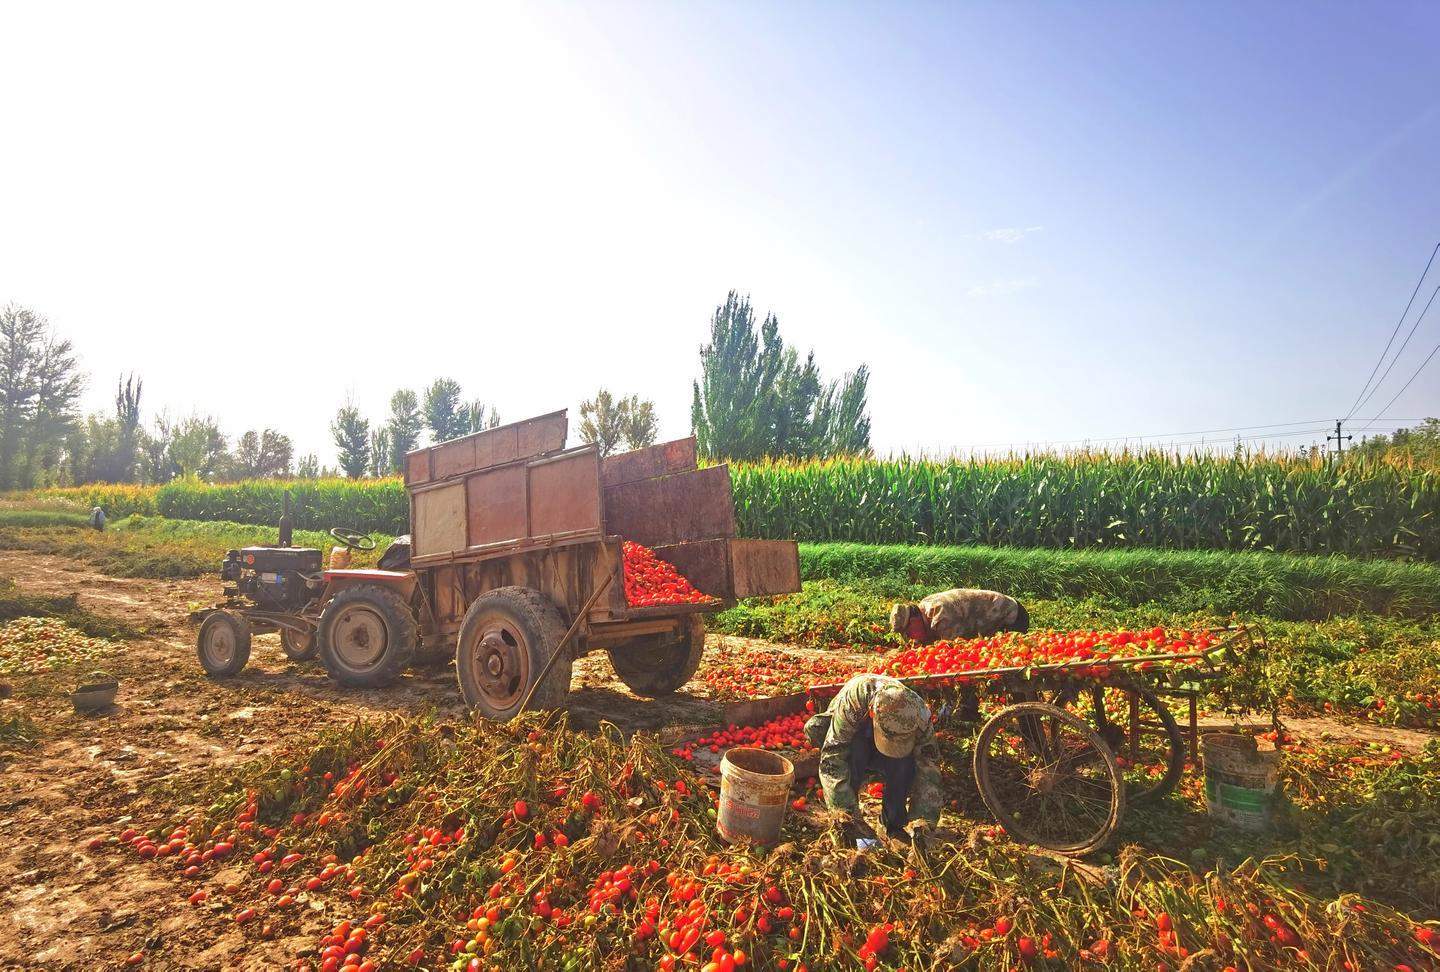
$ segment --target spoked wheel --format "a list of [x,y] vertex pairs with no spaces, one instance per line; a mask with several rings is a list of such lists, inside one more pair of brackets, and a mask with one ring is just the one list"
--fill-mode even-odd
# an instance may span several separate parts
[[1093,727],[1115,755],[1117,766],[1126,782],[1128,801],[1160,799],[1177,785],[1184,771],[1185,739],[1174,716],[1161,698],[1149,688],[1129,682],[1105,682],[1068,688],[1057,694],[1052,702],[1077,714]]
[[[455,658],[458,682],[466,703],[488,719],[505,722],[519,713],[530,687],[566,634],[566,625],[557,608],[541,592],[521,587],[506,587],[493,590],[477,598],[467,611],[457,639]],[[570,658],[558,659],[533,696],[530,708],[556,708],[563,705],[570,684],[572,665]]]
[[1119,824],[1125,808],[1125,785],[1108,746],[1086,722],[1074,714],[1044,703],[1025,702],[1005,708],[986,723],[976,740],[974,770],[981,797],[998,822],[1014,837],[1066,854],[1085,854],[1102,847]]
[[288,629],[281,629],[282,649],[287,658],[293,661],[308,661],[314,659],[318,654],[318,639],[316,633],[313,629],[304,634]]
[[619,679],[637,695],[651,698],[672,693],[689,681],[697,671],[703,655],[705,631],[703,620],[696,615],[683,619],[679,634],[641,636],[608,649],[608,654]]
[[418,638],[416,621],[409,604],[394,590],[374,585],[364,585],[343,590],[327,603],[321,617],[318,630],[319,654],[331,678],[344,686],[375,687],[387,685],[398,679],[407,668]]
[[197,656],[202,667],[211,678],[220,678],[233,676],[242,670],[248,662],[251,646],[251,630],[249,624],[242,618],[224,611],[215,611],[207,616],[200,627],[197,639]]

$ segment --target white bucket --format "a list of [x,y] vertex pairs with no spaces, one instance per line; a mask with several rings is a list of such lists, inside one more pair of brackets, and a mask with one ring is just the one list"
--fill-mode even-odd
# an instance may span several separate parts
[[1227,825],[1249,831],[1264,831],[1270,827],[1278,788],[1278,774],[1281,752],[1277,750],[1259,751],[1254,737],[1233,733],[1207,733],[1201,739],[1207,809],[1212,818]]
[[790,760],[776,753],[752,747],[733,747],[726,752],[720,763],[721,786],[716,828],[720,837],[728,843],[742,836],[760,844],[773,843],[779,836],[794,777],[794,767]]

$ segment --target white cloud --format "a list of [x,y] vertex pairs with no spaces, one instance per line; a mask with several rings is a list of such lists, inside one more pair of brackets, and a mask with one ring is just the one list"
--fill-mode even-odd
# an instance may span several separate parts
[[1044,226],[1037,225],[1026,227],[1005,227],[996,229],[980,234],[980,238],[1005,244],[1012,244],[1022,241],[1027,237],[1042,231]]
[[966,292],[967,296],[973,298],[1008,295],[1036,287],[1039,282],[1039,278],[1033,275],[992,281],[987,284],[971,286]]

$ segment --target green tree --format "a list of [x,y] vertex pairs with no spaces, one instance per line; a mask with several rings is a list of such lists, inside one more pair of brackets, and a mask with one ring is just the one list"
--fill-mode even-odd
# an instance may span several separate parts
[[1400,458],[1428,465],[1440,465],[1440,419],[1430,417],[1414,428],[1398,428],[1391,435],[1379,434],[1365,437],[1358,445],[1347,451],[1347,455],[1374,459],[1383,458]]
[[268,428],[261,431],[250,430],[244,433],[237,441],[230,473],[236,479],[282,478],[289,476],[293,455],[293,444],[290,438],[274,430]]
[[340,466],[347,477],[356,478],[363,476],[369,468],[370,456],[370,422],[361,415],[358,408],[351,402],[340,408],[330,426],[332,437],[337,449]]
[[390,414],[384,429],[388,433],[387,472],[397,472],[402,469],[405,455],[417,447],[425,425],[425,418],[421,412],[418,397],[413,390],[402,389],[395,392],[390,399]]
[[452,379],[442,378],[432,383],[426,391],[424,398],[425,419],[430,430],[433,442],[440,443],[469,433],[469,418],[461,401],[461,386]]
[[32,311],[12,304],[0,311],[0,488],[26,487],[19,462],[35,404],[36,386],[35,373],[40,346],[45,330],[45,320]]
[[369,459],[369,476],[378,478],[386,475],[393,471],[390,464],[392,457],[390,435],[387,426],[381,426],[370,433]]
[[172,430],[169,448],[170,459],[181,477],[211,480],[228,467],[227,441],[216,420],[212,416],[191,415],[175,424]]
[[579,408],[582,420],[579,432],[582,441],[598,445],[601,456],[611,455],[623,441],[628,449],[635,449],[654,444],[657,432],[653,401],[641,401],[637,395],[616,400],[608,390],[601,388],[593,399],[583,402]]
[[318,457],[313,453],[308,453],[299,459],[296,465],[296,477],[300,479],[314,479],[319,478],[321,471]]
[[474,400],[465,406],[464,413],[467,434],[497,427],[501,424],[500,418],[497,411],[494,407],[490,407],[487,414],[486,406],[480,400]]
[[749,300],[732,291],[711,317],[710,341],[701,348],[701,376],[692,389],[692,426],[702,456],[748,460],[771,456],[825,456],[847,451],[863,452],[869,449],[869,422],[866,399],[869,371],[863,366],[840,381],[824,385],[812,351],[802,359],[796,349],[784,345],[775,315],[767,315],[757,332],[754,312]]
[[48,333],[39,349],[34,374],[35,395],[34,406],[26,436],[26,486],[51,484],[57,481],[66,437],[77,427],[79,419],[78,403],[85,384],[85,378],[80,374],[71,343]]

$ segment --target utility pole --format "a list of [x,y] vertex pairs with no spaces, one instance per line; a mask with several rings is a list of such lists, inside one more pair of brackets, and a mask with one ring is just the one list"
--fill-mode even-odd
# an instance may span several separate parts
[[1342,435],[1342,424],[1343,420],[1336,420],[1334,435],[1326,435],[1327,444],[1331,441],[1335,441],[1337,458],[1343,458],[1344,443],[1353,439],[1353,435]]

